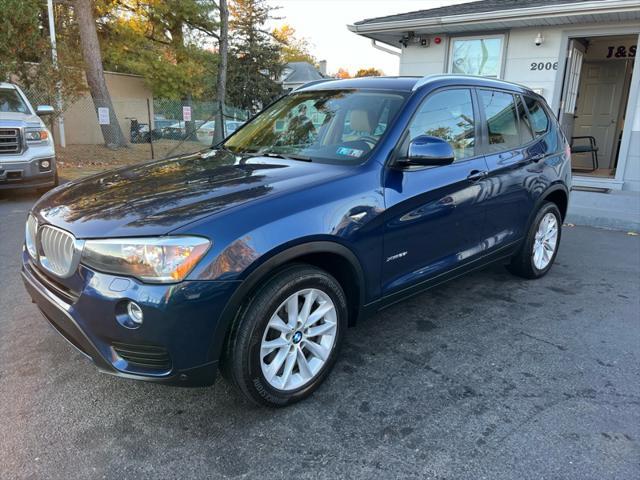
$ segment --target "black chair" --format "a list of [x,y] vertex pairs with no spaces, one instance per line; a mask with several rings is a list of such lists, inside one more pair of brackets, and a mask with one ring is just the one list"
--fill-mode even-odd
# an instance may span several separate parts
[[[589,171],[593,172],[599,168],[598,157],[598,149],[597,145],[596,140],[593,136],[578,136],[574,137],[571,137],[571,152],[576,154],[581,153],[591,153],[592,163],[593,168]],[[588,140],[588,144],[578,145],[574,145],[574,140]]]

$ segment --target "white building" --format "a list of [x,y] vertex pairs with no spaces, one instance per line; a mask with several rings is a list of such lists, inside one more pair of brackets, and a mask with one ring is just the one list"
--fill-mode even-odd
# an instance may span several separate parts
[[[401,75],[418,75],[457,73],[490,76],[525,85],[542,94],[557,114],[568,137],[593,137],[596,153],[573,153],[574,185],[579,188],[613,191],[617,190],[640,191],[640,65],[635,60],[640,30],[640,2],[636,0],[537,0],[525,2],[514,0],[487,0],[358,21],[347,27],[355,33],[372,39],[373,46],[399,56]],[[580,138],[573,141],[574,152],[591,143],[590,139]],[[640,205],[640,192],[634,201]]]

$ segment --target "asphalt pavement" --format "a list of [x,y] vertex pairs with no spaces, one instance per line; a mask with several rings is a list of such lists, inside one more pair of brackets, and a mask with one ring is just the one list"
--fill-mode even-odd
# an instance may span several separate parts
[[518,280],[499,265],[454,281],[385,310],[349,330],[340,360],[324,385],[310,399],[286,409],[272,410],[250,406],[221,379],[211,388],[186,389],[129,381],[101,374],[47,325],[27,296],[19,275],[19,255],[27,212],[36,196],[0,192],[0,479],[19,479],[310,478],[415,479],[640,479],[640,236],[583,227],[566,227],[556,264],[545,278],[535,281]]

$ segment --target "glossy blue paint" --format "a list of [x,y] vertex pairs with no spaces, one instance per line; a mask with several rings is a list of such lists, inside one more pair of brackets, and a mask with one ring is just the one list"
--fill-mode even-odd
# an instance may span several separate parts
[[[524,235],[532,212],[546,193],[557,187],[568,196],[571,166],[555,119],[546,135],[509,151],[487,154],[483,149],[485,135],[478,131],[478,156],[446,165],[427,167],[404,167],[392,157],[417,107],[433,92],[452,87],[493,88],[539,97],[529,90],[502,82],[472,77],[436,76],[416,88],[417,78],[379,78],[340,80],[316,84],[303,90],[344,89],[400,90],[411,94],[366,161],[358,165],[338,165],[232,154],[224,150],[208,150],[191,155],[128,167],[64,185],[47,194],[32,208],[40,223],[54,225],[84,239],[196,234],[211,239],[213,246],[182,283],[171,285],[148,285],[137,280],[100,273],[83,266],[69,279],[52,279],[33,265],[27,254],[23,254],[23,275],[29,292],[51,322],[72,337],[103,371],[127,377],[189,385],[212,383],[228,327],[246,295],[279,265],[309,253],[337,255],[354,273],[349,286],[360,294],[350,298],[357,310],[371,311],[450,275],[514,253]],[[118,357],[113,348],[113,342],[166,347],[172,361],[167,371],[142,370]],[[142,306],[145,322],[137,329],[123,328],[116,319],[128,299]]]

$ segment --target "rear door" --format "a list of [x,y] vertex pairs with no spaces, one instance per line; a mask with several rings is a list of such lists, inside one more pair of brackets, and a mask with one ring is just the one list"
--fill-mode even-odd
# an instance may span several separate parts
[[506,247],[520,239],[525,233],[530,212],[533,207],[536,183],[540,175],[540,161],[544,160],[546,150],[543,144],[534,140],[534,134],[527,116],[524,101],[520,94],[508,91],[489,89],[477,89],[484,131],[486,159],[489,170],[486,202],[487,212],[488,246],[490,250]]
[[383,186],[386,205],[383,268],[383,296],[432,278],[459,265],[470,262],[482,255],[484,249],[485,207],[483,201],[483,183],[487,168],[484,158],[478,147],[478,109],[472,88],[456,88],[432,92],[418,108],[408,127],[401,149],[406,148],[410,140],[420,135],[428,135],[442,138],[451,144],[455,153],[455,162],[444,166],[399,168],[391,167],[386,168]]

